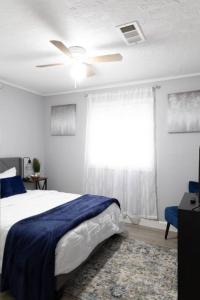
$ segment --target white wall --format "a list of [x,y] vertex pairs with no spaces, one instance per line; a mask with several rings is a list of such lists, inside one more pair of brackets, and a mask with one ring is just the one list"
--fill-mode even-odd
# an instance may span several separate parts
[[[45,147],[46,163],[45,165],[46,169],[46,173],[48,176],[48,184],[49,188],[56,189],[63,191],[77,193],[82,193],[83,191],[82,184],[83,186],[84,158],[85,135],[86,117],[86,103],[85,98],[83,94],[72,94],[74,95],[62,96],[58,96],[46,98],[46,126]],[[76,104],[76,136],[50,136],[50,113],[51,105],[72,104]]]
[[[26,156],[37,157],[41,160],[43,168],[45,163],[45,168],[46,174],[49,178],[49,188],[70,192],[79,193],[83,193],[84,156],[86,117],[86,102],[85,93],[76,93],[67,95],[47,97],[40,97],[15,88],[5,86],[0,91],[0,157],[11,156]],[[169,93],[199,89],[200,85],[200,77],[182,79],[160,82],[161,89],[157,91],[156,103],[157,127],[157,169],[158,199],[159,219],[163,219],[163,214],[164,208],[168,205],[178,204],[182,196],[183,192],[187,190],[187,184],[190,179],[197,179],[198,165],[198,147],[200,144],[200,133],[167,134],[167,94]],[[76,136],[57,137],[50,135],[50,109],[51,105],[65,104],[77,103],[77,131]]]
[[14,88],[4,85],[0,90],[0,157],[10,157],[15,156],[23,157],[25,156],[36,157],[40,159],[44,168],[44,104],[42,97],[37,96],[27,92]]
[[158,186],[158,195],[159,217],[162,219],[164,208],[168,205],[178,204],[183,194],[187,189],[188,181],[192,179],[197,181],[198,177],[198,148],[200,145],[200,133],[190,133],[168,134],[167,131],[167,93],[196,90],[200,89],[200,77],[194,77],[192,78],[187,78],[179,80],[166,81],[161,83],[162,88],[157,91],[157,162],[158,178],[157,182]]
[[[83,193],[84,156],[86,117],[86,102],[85,93],[76,93],[67,95],[47,97],[40,97],[15,88],[5,86],[0,91],[0,157],[11,156],[26,156],[37,157],[41,160],[43,168],[45,163],[45,168],[46,174],[49,178],[49,188],[70,192],[79,193]],[[158,199],[159,219],[163,219],[163,214],[164,208],[168,205],[178,204],[182,196],[183,192],[187,190],[187,184],[190,179],[197,179],[198,165],[198,147],[200,144],[200,133],[172,134],[167,134],[167,94],[169,93],[200,89],[200,77],[182,79],[160,82],[161,89],[157,91],[156,103],[157,139],[157,169]],[[77,131],[76,136],[56,137],[50,136],[50,109],[51,105],[65,104],[77,103]]]
[[[45,147],[46,163],[46,172],[49,178],[49,188],[57,189],[63,191],[78,193],[83,193],[83,187],[84,153],[84,148],[86,121],[86,102],[85,93],[76,93],[59,96],[46,97],[45,101],[46,121]],[[159,219],[163,219],[164,208],[168,205],[178,204],[183,194],[187,189],[187,183],[189,179],[197,179],[198,146],[200,145],[200,133],[172,134],[167,134],[167,94],[169,93],[199,89],[200,87],[200,77],[182,79],[160,82],[161,89],[157,91],[156,101],[157,105],[156,109],[157,117],[157,165],[158,201]],[[50,109],[51,105],[68,104],[77,103],[77,136],[56,137],[50,135]]]

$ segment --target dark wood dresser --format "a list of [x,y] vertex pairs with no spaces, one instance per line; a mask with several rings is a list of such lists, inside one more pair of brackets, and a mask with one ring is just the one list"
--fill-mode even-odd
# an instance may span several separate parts
[[[178,300],[200,300],[200,208],[195,209],[198,205],[198,198],[196,194],[189,193],[185,193],[179,206],[178,213]],[[195,201],[195,203],[191,204],[191,200]]]

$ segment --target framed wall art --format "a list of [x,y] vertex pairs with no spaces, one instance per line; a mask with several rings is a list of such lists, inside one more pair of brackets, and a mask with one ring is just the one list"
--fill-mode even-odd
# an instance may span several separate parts
[[69,105],[64,105],[52,106],[51,109],[51,135],[54,136],[74,136],[76,133],[76,104],[67,104]]
[[169,94],[168,97],[168,132],[171,133],[179,133],[196,132],[200,132],[200,91],[188,91],[190,92],[185,92]]

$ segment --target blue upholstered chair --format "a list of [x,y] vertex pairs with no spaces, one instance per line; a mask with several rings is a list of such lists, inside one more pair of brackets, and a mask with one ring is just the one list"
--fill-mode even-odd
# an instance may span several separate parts
[[[168,234],[170,226],[171,225],[178,229],[178,206],[173,206],[169,207],[166,207],[165,210],[165,218],[167,222],[167,225],[165,233],[165,239],[167,239]],[[199,184],[198,182],[190,181],[188,187],[189,193],[195,193],[199,192]]]
[[168,234],[170,226],[171,225],[172,225],[176,228],[178,228],[178,206],[173,206],[169,207],[166,207],[165,210],[165,220],[167,221],[167,225],[165,233],[165,239],[167,239]]
[[198,193],[199,191],[199,183],[194,181],[189,181],[189,183],[188,187],[189,193]]

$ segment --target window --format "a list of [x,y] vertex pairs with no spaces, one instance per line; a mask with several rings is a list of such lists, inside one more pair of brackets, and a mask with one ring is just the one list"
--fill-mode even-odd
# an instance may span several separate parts
[[152,164],[154,159],[154,124],[153,120],[154,116],[153,109],[153,98],[147,92],[144,96],[140,93],[134,93],[130,91],[122,93],[106,94],[99,95],[99,97],[95,95],[91,95],[89,101],[88,132],[88,161],[91,166],[98,167],[103,167],[115,169],[118,168],[128,168],[148,170],[152,168]]

